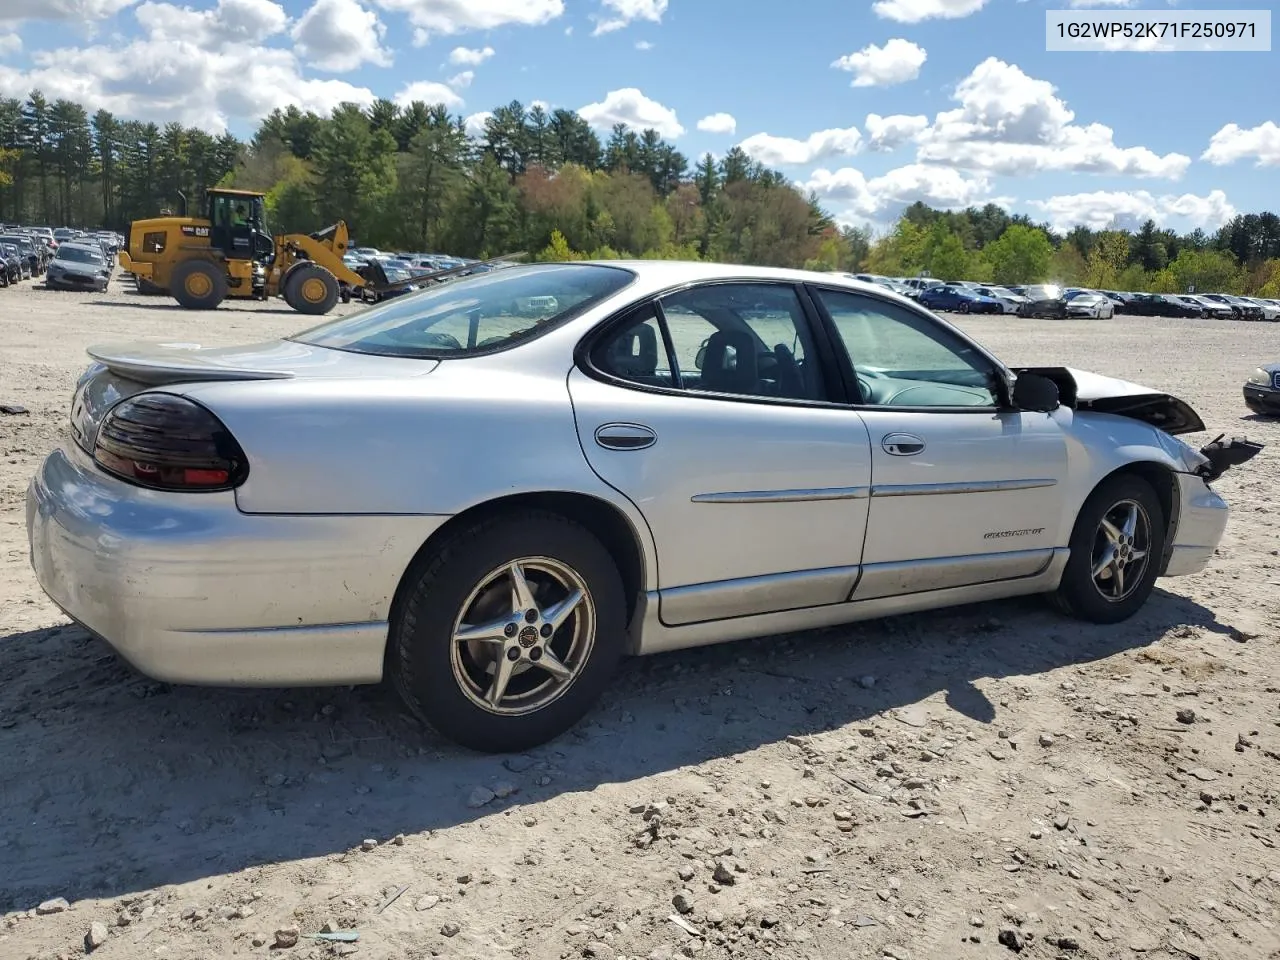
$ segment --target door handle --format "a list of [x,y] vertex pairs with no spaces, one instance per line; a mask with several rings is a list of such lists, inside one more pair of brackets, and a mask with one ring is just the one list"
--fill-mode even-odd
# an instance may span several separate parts
[[914,456],[926,450],[924,440],[914,435],[901,433],[893,433],[883,437],[881,443],[882,449],[888,454],[894,456]]
[[641,450],[652,446],[656,443],[657,435],[654,430],[641,424],[629,423],[608,423],[597,428],[594,435],[596,443],[603,448],[622,451]]

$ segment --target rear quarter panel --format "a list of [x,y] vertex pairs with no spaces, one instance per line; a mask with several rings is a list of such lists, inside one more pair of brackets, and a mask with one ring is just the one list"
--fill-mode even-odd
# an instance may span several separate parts
[[192,385],[182,391],[215,411],[245,450],[250,464],[249,478],[237,492],[238,508],[248,513],[347,514],[453,514],[496,497],[527,492],[561,490],[600,494],[603,486],[588,467],[580,447],[564,376],[525,375],[511,370],[488,369],[475,361],[445,361],[429,375],[409,378],[297,379]]

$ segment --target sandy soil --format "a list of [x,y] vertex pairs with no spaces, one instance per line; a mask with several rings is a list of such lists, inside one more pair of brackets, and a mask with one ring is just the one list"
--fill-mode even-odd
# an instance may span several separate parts
[[[45,600],[28,569],[22,502],[28,476],[62,433],[73,383],[92,341],[156,337],[222,344],[268,337],[309,325],[286,308],[258,304],[193,315],[119,289],[104,295],[48,293],[29,284],[0,292],[0,402],[29,406],[29,415],[0,417],[0,904],[0,958],[78,957],[91,939],[96,957],[201,960],[235,955],[385,958],[916,958],[1024,957],[1259,958],[1280,956],[1280,659],[1280,507],[1275,498],[1280,424],[1247,418],[1239,385],[1259,361],[1280,359],[1280,325],[1148,320],[1048,322],[966,318],[963,324],[1012,363],[1069,363],[1172,390],[1193,402],[1213,431],[1245,432],[1272,445],[1251,465],[1218,483],[1235,510],[1221,553],[1204,575],[1164,581],[1142,615],[1118,628],[1080,626],[1030,599],[634,661],[583,728],[528,757],[473,757],[418,729],[381,689],[237,691],[176,688],[137,677]],[[311,939],[322,929],[359,932],[355,943]]]

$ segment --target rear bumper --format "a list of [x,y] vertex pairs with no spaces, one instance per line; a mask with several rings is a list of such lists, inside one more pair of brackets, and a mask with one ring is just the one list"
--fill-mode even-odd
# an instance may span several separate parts
[[1187,474],[1175,474],[1179,499],[1177,525],[1163,576],[1178,576],[1196,574],[1207,568],[1224,534],[1229,514],[1228,504],[1199,477]]
[[381,676],[391,599],[407,566],[424,541],[447,518],[431,516],[293,516],[241,514],[232,493],[187,495],[146,491],[102,474],[76,447],[51,452],[28,488],[26,514],[31,562],[42,589],[67,615],[104,640],[145,675],[175,683],[244,686],[317,685],[377,682]]

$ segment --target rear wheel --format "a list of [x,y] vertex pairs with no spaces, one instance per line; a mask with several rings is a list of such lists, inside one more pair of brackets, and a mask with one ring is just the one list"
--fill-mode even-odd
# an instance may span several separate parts
[[340,294],[339,283],[330,271],[314,263],[303,263],[290,271],[285,281],[283,293],[285,300],[293,309],[306,314],[320,315],[328,313],[338,301]]
[[1166,533],[1165,518],[1159,499],[1150,484],[1138,476],[1121,474],[1106,481],[1097,488],[1082,507],[1070,540],[1070,556],[1057,592],[1053,596],[1057,606],[1070,615],[1096,623],[1115,623],[1129,618],[1143,606],[1155,585],[1164,551]]
[[573,726],[600,697],[622,657],[626,624],[624,591],[617,568],[605,547],[585,527],[558,515],[530,511],[493,518],[461,531],[411,569],[397,601],[388,646],[388,672],[394,686],[409,708],[442,734],[470,749],[488,752],[520,751],[547,742]]
[[219,264],[204,260],[192,260],[181,263],[174,269],[171,281],[171,294],[184,308],[205,310],[215,308],[226,298],[228,286],[225,273]]

